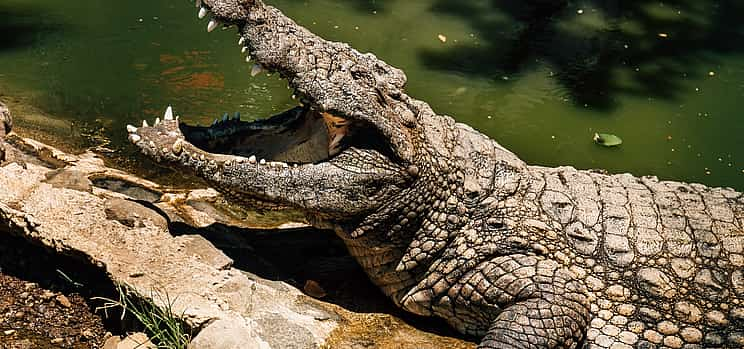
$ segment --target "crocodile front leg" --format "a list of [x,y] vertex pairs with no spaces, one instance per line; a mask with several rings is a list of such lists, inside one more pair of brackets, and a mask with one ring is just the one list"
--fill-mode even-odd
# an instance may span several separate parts
[[[548,260],[540,260],[533,266],[527,265],[538,258],[516,258],[510,257],[507,262],[522,260],[518,270],[502,275],[492,282],[492,294],[500,294],[500,298],[514,297],[516,302],[506,308],[498,315],[480,344],[478,348],[526,348],[575,348],[584,339],[584,332],[589,320],[589,303],[584,285],[572,280],[569,272],[562,268],[558,268],[556,263]],[[496,260],[488,266],[496,269]],[[477,276],[471,283],[478,280]],[[481,278],[480,283],[486,280]]]
[[465,333],[485,336],[478,348],[574,348],[582,342],[589,319],[590,305],[587,289],[574,275],[562,265],[540,256],[520,254],[512,254],[493,258],[474,266],[460,255],[433,265],[435,271],[402,299],[402,306],[410,311],[423,315],[437,315],[446,319],[456,328]]

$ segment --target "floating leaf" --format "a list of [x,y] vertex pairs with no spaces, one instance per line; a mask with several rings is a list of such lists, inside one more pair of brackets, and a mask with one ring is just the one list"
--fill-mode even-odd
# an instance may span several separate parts
[[622,139],[616,135],[603,133],[595,133],[593,139],[597,144],[602,145],[608,147],[613,147],[622,144]]

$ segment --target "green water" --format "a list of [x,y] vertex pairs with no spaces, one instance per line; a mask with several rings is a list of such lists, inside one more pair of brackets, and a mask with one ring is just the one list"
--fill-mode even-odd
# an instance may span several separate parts
[[[737,0],[624,1],[596,0],[573,1],[441,0],[316,0],[312,1],[268,0],[307,27],[328,39],[347,41],[362,51],[370,51],[408,73],[408,93],[431,104],[438,113],[451,115],[489,135],[532,164],[572,166],[638,174],[655,174],[662,178],[698,182],[744,190],[744,122],[741,108],[744,90],[744,2]],[[185,0],[144,1],[75,0],[4,0],[0,5],[0,91],[12,95],[30,95],[33,105],[51,114],[82,123],[101,124],[113,147],[125,156],[136,156],[125,140],[124,125],[160,115],[168,103],[187,121],[205,123],[225,112],[240,111],[244,117],[263,117],[294,105],[284,82],[275,77],[249,78],[250,67],[242,61],[233,30],[205,33],[206,22],[196,20],[196,10]],[[591,142],[594,132],[612,132],[625,140],[620,148],[603,148]]]

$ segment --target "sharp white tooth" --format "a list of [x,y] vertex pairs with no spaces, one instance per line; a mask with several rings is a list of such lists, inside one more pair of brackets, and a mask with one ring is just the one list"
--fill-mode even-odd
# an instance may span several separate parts
[[172,146],[172,150],[173,154],[178,155],[182,152],[183,148],[183,142],[181,139],[177,139]]
[[178,115],[176,115],[175,119],[178,120],[180,119],[180,116]]
[[254,64],[251,70],[251,76],[254,77],[261,73],[263,71],[263,67],[259,64]]
[[262,165],[266,164],[266,160],[265,159],[261,159],[259,163]]
[[243,46],[246,40],[245,38],[241,36],[238,42],[239,47],[240,46]]
[[208,32],[211,32],[219,26],[219,22],[217,20],[213,19],[211,19],[208,24],[207,29]]
[[297,98],[298,97],[294,94],[293,93],[291,97],[293,100]]
[[142,123],[142,127],[149,127],[149,126],[146,120],[143,120]]
[[257,163],[256,162],[256,157],[255,155],[251,155],[248,159],[249,162],[253,164]]
[[198,13],[198,17],[199,19],[203,19],[205,17],[209,14],[209,12],[206,8],[202,7],[201,7]]
[[141,138],[139,135],[135,134],[130,134],[128,138],[133,144],[138,142],[142,139]]
[[203,155],[200,155],[200,159],[201,161],[205,161],[206,158],[205,155],[201,154]]
[[154,124],[155,126],[159,125],[161,121],[160,122],[160,118],[156,118]]
[[245,60],[246,62],[250,62],[251,60],[251,56],[249,55],[247,56],[246,56]]
[[135,133],[137,132],[137,128],[135,126],[131,125],[128,125],[126,126],[128,133]]
[[195,6],[198,8],[202,7],[202,0],[196,0],[195,2]]
[[171,106],[168,106],[164,114],[164,120],[173,120],[173,111]]
[[248,48],[246,47],[242,47],[241,52],[242,53],[244,54],[244,52],[245,54]]

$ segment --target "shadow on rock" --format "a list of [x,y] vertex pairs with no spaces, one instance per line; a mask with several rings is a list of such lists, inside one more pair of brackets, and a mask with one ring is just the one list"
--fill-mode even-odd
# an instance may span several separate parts
[[438,318],[420,317],[399,309],[372,283],[359,265],[348,252],[342,240],[332,232],[310,228],[284,229],[242,229],[220,224],[214,224],[205,228],[195,228],[183,223],[171,222],[169,229],[173,235],[193,234],[202,236],[222,251],[234,261],[234,267],[266,279],[286,282],[310,294],[318,291],[313,289],[315,284],[320,285],[323,296],[322,300],[358,313],[386,313],[403,319],[413,326],[425,331],[451,337],[463,337]]

